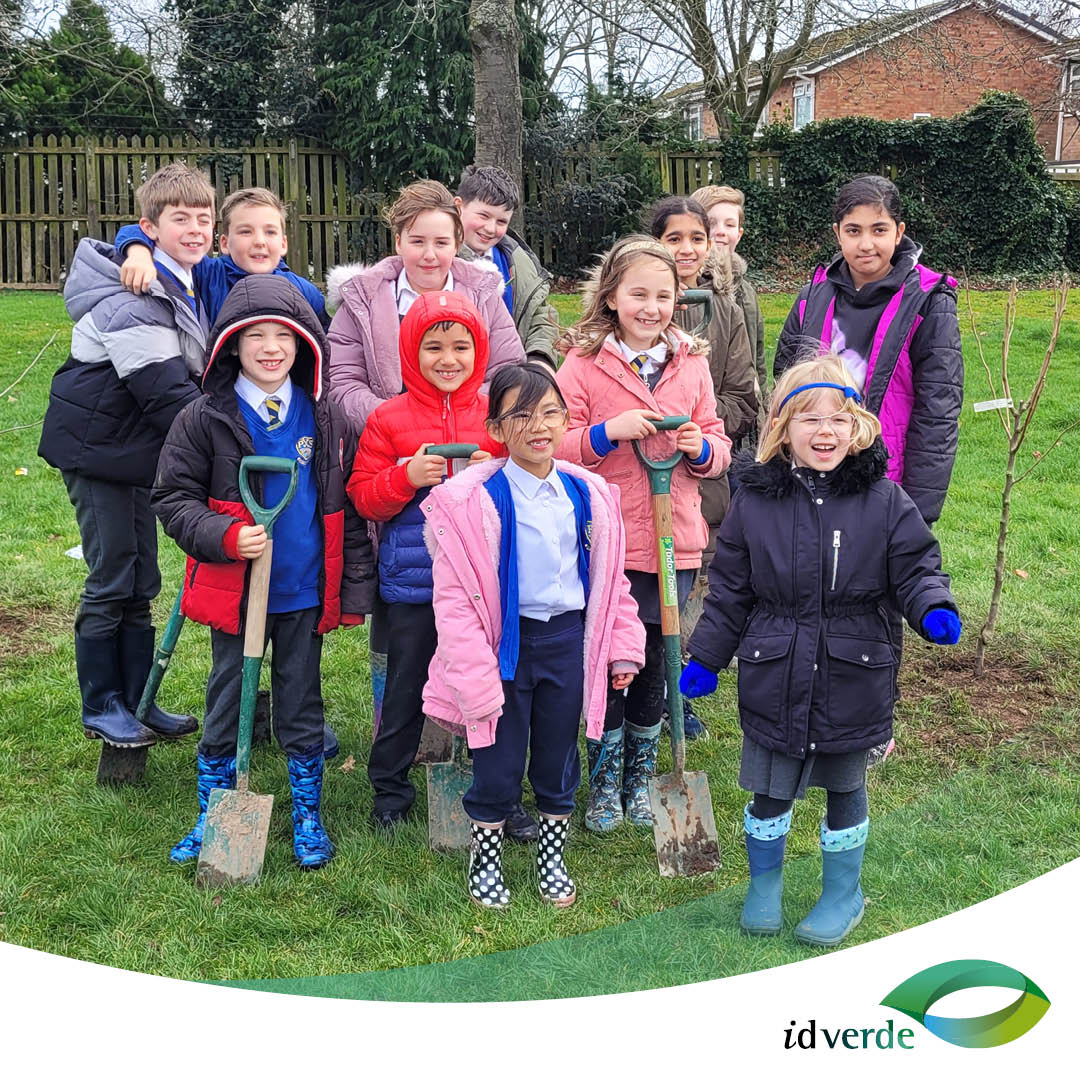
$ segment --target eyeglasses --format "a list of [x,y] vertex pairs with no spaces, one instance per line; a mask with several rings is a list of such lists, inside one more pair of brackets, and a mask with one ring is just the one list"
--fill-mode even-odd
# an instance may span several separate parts
[[835,432],[850,434],[854,425],[855,417],[849,412],[838,412],[833,414],[824,416],[811,414],[796,414],[792,416],[792,423],[799,425],[806,430],[817,430],[826,425]]
[[530,425],[537,423],[547,426],[552,426],[562,422],[568,414],[567,410],[560,406],[549,406],[538,413],[521,411],[511,413],[499,418],[499,422],[510,422],[516,424]]

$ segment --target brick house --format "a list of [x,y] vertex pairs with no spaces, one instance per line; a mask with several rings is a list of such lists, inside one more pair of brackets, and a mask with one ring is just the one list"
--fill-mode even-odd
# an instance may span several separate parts
[[[991,0],[946,0],[933,5],[821,34],[812,40],[770,99],[761,122],[786,122],[798,129],[811,121],[858,115],[884,119],[912,119],[950,116],[974,105],[987,89],[1017,92],[1032,105],[1038,136],[1049,158],[1059,157],[1059,114],[1062,97],[1063,65],[1053,50],[1065,43],[1064,35],[1018,11]],[[670,93],[688,122],[691,137],[708,139],[719,134],[714,116],[703,102],[700,83]],[[761,83],[751,71],[749,88]],[[1080,138],[1073,154],[1080,157]]]

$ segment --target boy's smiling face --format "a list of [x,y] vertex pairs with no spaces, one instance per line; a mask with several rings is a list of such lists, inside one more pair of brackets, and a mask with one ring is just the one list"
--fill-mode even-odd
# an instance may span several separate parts
[[154,242],[156,247],[189,271],[208,254],[213,241],[214,211],[212,206],[193,207],[182,204],[170,204],[164,208],[156,223],[144,218],[140,220],[140,227]]
[[420,372],[423,378],[442,392],[449,394],[460,388],[473,372],[475,361],[475,345],[470,331],[461,323],[436,323],[426,331],[420,342],[418,359]]
[[220,237],[220,247],[223,254],[229,255],[240,269],[251,274],[272,273],[287,251],[287,240],[281,215],[275,207],[261,205],[241,205],[232,211],[227,232]]
[[251,325],[238,332],[237,344],[241,370],[254,385],[267,394],[273,393],[284,383],[295,361],[297,349],[296,335],[291,329],[281,323],[266,321]]
[[743,233],[743,229],[740,223],[740,209],[736,204],[728,202],[719,202],[708,209],[707,214],[710,225],[711,242],[719,246],[727,246],[733,253]]
[[465,202],[456,197],[455,202],[459,209],[464,233],[464,244],[476,254],[486,254],[504,237],[508,228],[513,212],[509,207],[495,205],[476,199]]

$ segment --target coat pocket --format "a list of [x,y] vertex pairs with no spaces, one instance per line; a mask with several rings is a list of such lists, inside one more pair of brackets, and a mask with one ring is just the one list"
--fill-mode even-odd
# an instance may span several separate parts
[[895,699],[895,658],[890,642],[828,634],[826,641],[828,656],[828,694],[830,722],[843,727],[876,725],[891,718]]
[[794,634],[747,636],[742,639],[736,654],[738,658],[738,693],[740,710],[757,714],[774,723],[778,722],[787,694],[790,660]]

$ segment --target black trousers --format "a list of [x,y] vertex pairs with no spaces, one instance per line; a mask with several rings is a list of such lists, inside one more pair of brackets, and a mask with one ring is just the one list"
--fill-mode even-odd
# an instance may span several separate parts
[[608,688],[604,727],[606,732],[622,727],[624,720],[638,727],[651,727],[660,722],[665,702],[666,664],[664,645],[660,624],[644,623],[646,633],[645,664],[625,691]]
[[[320,672],[322,636],[316,633],[320,612],[316,607],[291,612],[267,614],[265,639],[272,644],[271,662],[271,688],[273,727],[282,749],[291,757],[308,757],[322,752],[324,716]],[[236,754],[242,681],[243,636],[211,630],[213,661],[207,692],[203,735],[198,749],[205,757]]]
[[113,483],[66,470],[62,474],[78,522],[84,558],[89,569],[75,621],[75,631],[82,636],[96,638],[113,637],[121,627],[144,628],[151,626],[150,605],[160,590],[161,580],[157,562],[157,524],[150,505],[150,488]]
[[382,610],[385,614],[386,679],[379,727],[369,755],[368,776],[374,790],[374,812],[405,813],[415,800],[415,791],[408,774],[420,742],[424,721],[422,693],[437,640],[433,606],[429,604],[387,604]]
[[503,681],[505,704],[497,725],[494,745],[472,750],[473,782],[462,801],[467,815],[477,822],[493,824],[503,821],[520,801],[527,753],[529,755],[528,775],[540,814],[557,817],[573,813],[574,796],[581,779],[577,740],[583,701],[584,657],[584,613],[574,610],[546,621],[520,618],[520,651],[514,681]]

